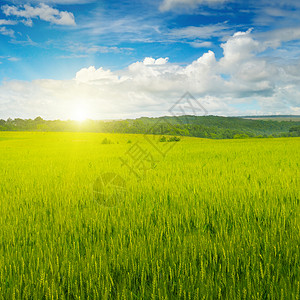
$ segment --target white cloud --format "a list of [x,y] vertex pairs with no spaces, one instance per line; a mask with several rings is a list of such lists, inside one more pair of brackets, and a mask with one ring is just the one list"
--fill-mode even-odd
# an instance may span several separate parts
[[[15,20],[12,20],[0,19],[0,26],[3,25],[16,25],[20,22]],[[31,27],[33,24],[32,20],[30,19],[24,19],[19,21],[21,22],[22,23],[27,26]]]
[[[280,65],[275,61],[267,60],[259,55],[265,48],[264,44],[254,39],[250,31],[235,34],[222,44],[224,54],[221,59],[217,60],[213,51],[209,51],[191,63],[185,66],[169,62],[167,58],[157,58],[147,57],[143,60],[131,64],[126,68],[116,71],[92,66],[78,71],[72,80],[36,80],[31,82],[21,81],[12,81],[4,82],[0,87],[0,118],[15,117],[34,117],[38,115],[49,119],[62,118],[66,119],[73,117],[69,114],[77,105],[86,107],[90,112],[89,117],[96,119],[135,117],[143,115],[156,116],[168,114],[168,110],[183,93],[188,91],[201,101],[209,114],[236,115],[259,113],[280,113],[284,114],[293,113],[300,110],[300,62],[284,66]],[[250,107],[253,102],[257,103],[256,109],[247,109],[242,107]]]
[[146,57],[143,62],[144,65],[163,65],[167,63],[169,59],[168,57],[164,58],[161,58],[155,59],[151,57]]
[[208,41],[197,41],[197,40],[193,42],[188,43],[193,47],[196,48],[208,48],[213,47],[213,43]]
[[20,60],[20,58],[8,56],[0,56],[0,59],[4,59],[12,62],[15,62]]
[[193,8],[197,6],[198,5],[215,5],[226,2],[228,0],[163,0],[162,4],[160,6],[160,10],[163,11],[168,11],[177,8]]
[[33,25],[33,23],[31,19],[25,19],[20,21],[26,26],[32,27]]
[[14,37],[14,30],[10,29],[8,29],[5,27],[0,27],[0,34],[5,35],[10,37]]
[[182,39],[195,39],[199,38],[201,39],[205,39],[213,37],[218,37],[223,36],[231,32],[231,29],[229,29],[228,25],[224,24],[210,24],[212,25],[202,26],[191,26],[179,28],[176,28],[170,31],[169,34],[171,36]]
[[12,62],[15,62],[20,61],[20,58],[14,57],[8,57],[7,59]]
[[[100,53],[116,53],[125,52],[129,51],[130,52],[134,50],[133,48],[124,47],[108,46],[91,45],[87,44],[79,43],[72,43],[68,45],[67,46],[67,50],[72,51],[70,52],[83,53],[91,54]],[[66,48],[63,49],[66,50]]]
[[[255,0],[248,0],[247,3],[249,8],[254,7],[258,10],[263,9],[264,13],[266,19],[267,15],[273,17],[289,17],[295,13],[298,14],[295,10],[299,9],[300,5],[299,1],[291,0],[284,0],[286,1],[278,0],[262,0],[258,2]],[[224,8],[223,4],[226,4],[242,2],[241,0],[162,0],[159,9],[164,12],[172,10],[180,13],[185,12],[188,10],[194,9],[200,6],[210,6],[214,8]]]
[[264,51],[266,47],[257,41],[252,38],[251,33],[251,29],[246,32],[238,32],[228,39],[226,43],[220,44],[223,49],[224,55],[220,62],[221,65],[229,72],[234,70],[238,68],[239,64],[252,58],[258,53]]
[[14,16],[24,18],[24,23],[30,25],[32,24],[30,20],[33,18],[39,18],[42,20],[47,21],[54,24],[61,25],[76,25],[74,15],[70,12],[64,11],[60,11],[42,3],[38,6],[34,7],[30,5],[25,5],[17,7],[18,6],[12,6],[6,5],[2,6],[3,13],[7,16]]
[[256,34],[256,37],[263,42],[266,46],[267,47],[271,47],[276,48],[280,46],[284,42],[295,41],[299,41],[300,39],[300,27],[285,27],[287,28],[283,28],[272,30],[267,32],[259,33]]
[[[25,2],[29,3],[37,3],[54,4],[60,4],[64,5],[73,4],[85,4],[89,3],[96,2],[96,0],[28,0]],[[23,4],[24,2],[23,0],[13,0],[9,1],[12,2],[16,4]]]
[[93,66],[88,67],[90,68],[84,68],[77,72],[75,77],[76,81],[81,82],[89,83],[93,83],[93,84],[97,82],[101,84],[102,84],[107,81],[116,81],[118,80],[118,76],[114,75],[110,70],[104,70],[101,66],[98,70]]
[[15,25],[18,23],[16,21],[12,20],[10,20],[0,19],[0,25]]
[[14,39],[10,42],[13,44],[19,44],[23,46],[38,46],[39,44],[33,41],[29,36],[30,35],[26,35],[26,40],[16,40]]
[[69,55],[62,55],[57,57],[60,59],[72,59],[81,58],[85,58],[89,56],[86,54],[71,54]]

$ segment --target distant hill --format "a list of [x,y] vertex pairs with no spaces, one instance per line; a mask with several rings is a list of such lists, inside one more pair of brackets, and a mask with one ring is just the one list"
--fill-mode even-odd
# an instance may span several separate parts
[[35,119],[16,119],[0,120],[0,131],[70,131],[120,133],[147,134],[170,135],[192,136],[204,138],[223,139],[255,137],[268,137],[299,136],[300,120],[278,120],[277,117],[282,118],[287,116],[269,116],[265,119],[262,119],[263,116],[257,117],[230,117],[208,116],[189,116],[181,116],[177,117],[171,116],[158,117],[158,118],[143,117],[135,119],[103,121],[87,120],[83,122],[54,120],[54,121],[43,120],[40,116]]
[[259,120],[266,120],[283,121],[300,121],[300,115],[263,115],[261,116],[241,116],[240,118],[248,119]]

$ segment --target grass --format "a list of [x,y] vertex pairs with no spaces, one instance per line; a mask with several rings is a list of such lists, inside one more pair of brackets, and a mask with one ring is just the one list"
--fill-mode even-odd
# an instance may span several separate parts
[[[164,158],[140,135],[72,133],[34,133],[0,132],[0,299],[299,299],[300,271],[299,255],[300,143],[300,138],[229,140],[208,140],[193,138],[184,138],[171,149]],[[119,160],[137,141],[140,146],[152,151],[156,164],[139,179]],[[116,206],[108,206],[94,195],[94,184],[102,173],[117,173],[126,182],[126,192],[114,193],[114,189],[109,190]],[[110,140],[113,144],[101,144],[104,138]],[[173,143],[160,143],[168,146]]]

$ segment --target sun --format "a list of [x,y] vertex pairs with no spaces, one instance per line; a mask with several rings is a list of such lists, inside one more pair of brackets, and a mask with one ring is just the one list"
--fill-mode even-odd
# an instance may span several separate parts
[[88,109],[84,106],[83,105],[79,105],[75,107],[72,113],[71,118],[72,120],[79,121],[81,122],[85,120],[89,117],[89,113]]

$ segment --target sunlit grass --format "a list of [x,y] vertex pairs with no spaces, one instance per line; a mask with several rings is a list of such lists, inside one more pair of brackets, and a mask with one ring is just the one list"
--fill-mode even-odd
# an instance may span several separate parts
[[[299,256],[300,138],[232,140],[208,140],[192,138],[184,138],[169,151],[164,159],[153,150],[157,165],[139,180],[118,160],[136,140],[145,148],[152,149],[142,135],[70,133],[34,133],[0,132],[0,299],[7,299],[229,299],[296,299],[299,294],[300,271]],[[126,181],[126,192],[113,208],[94,200],[93,185],[98,177],[107,172],[119,174]],[[105,137],[110,140],[112,144],[101,144]]]

